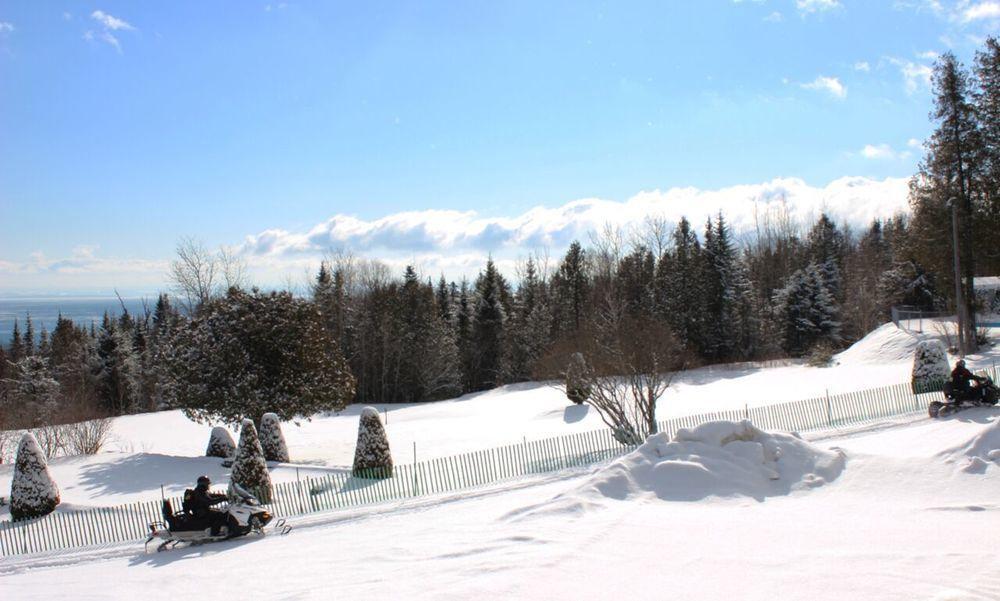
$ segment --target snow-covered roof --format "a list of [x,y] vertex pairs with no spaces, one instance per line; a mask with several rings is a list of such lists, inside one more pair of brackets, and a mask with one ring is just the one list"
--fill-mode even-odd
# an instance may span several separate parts
[[1000,276],[984,276],[982,277],[975,277],[973,280],[974,289],[981,290],[1000,289]]

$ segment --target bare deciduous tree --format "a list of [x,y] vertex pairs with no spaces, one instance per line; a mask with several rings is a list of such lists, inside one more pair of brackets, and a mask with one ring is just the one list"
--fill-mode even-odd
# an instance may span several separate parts
[[217,273],[219,268],[217,257],[212,253],[199,241],[193,238],[186,237],[179,242],[176,251],[178,258],[171,263],[170,276],[179,297],[183,298],[186,310],[189,314],[193,314],[197,308],[209,300],[215,293]]
[[178,243],[176,251],[177,257],[170,265],[170,279],[188,314],[192,314],[204,303],[234,287],[243,288],[247,283],[247,268],[245,259],[232,248],[222,247],[214,252],[205,247],[203,243],[191,237],[185,237]]

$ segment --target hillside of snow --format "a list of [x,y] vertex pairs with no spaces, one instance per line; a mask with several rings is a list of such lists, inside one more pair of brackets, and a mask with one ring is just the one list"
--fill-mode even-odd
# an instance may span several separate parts
[[[443,401],[405,405],[380,405],[395,461],[402,464],[549,437],[605,428],[599,416],[590,407],[572,405],[553,383],[523,383]],[[920,340],[938,335],[929,327],[924,335],[912,334],[887,323],[836,357],[832,366],[821,368],[794,363],[771,367],[743,364],[707,367],[679,373],[658,404],[658,419],[726,409],[737,409],[890,385],[909,381],[913,349]],[[220,460],[203,457],[212,427],[187,420],[179,410],[115,418],[112,437],[104,451],[96,456],[61,458],[52,461],[50,471],[61,488],[65,511],[71,507],[110,505],[159,498],[161,484],[168,495],[181,494],[199,474],[208,474],[214,482],[226,482],[229,473]],[[338,414],[319,415],[308,421],[282,424],[293,464],[272,465],[272,481],[281,482],[347,469],[352,462],[361,405],[353,405]],[[991,367],[1000,353],[994,350],[969,358],[973,367]],[[0,465],[0,495],[9,491],[12,465]]]

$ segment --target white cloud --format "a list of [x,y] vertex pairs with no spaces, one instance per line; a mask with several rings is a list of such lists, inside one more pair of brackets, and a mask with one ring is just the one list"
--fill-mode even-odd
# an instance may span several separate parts
[[1000,19],[1000,2],[993,0],[989,0],[971,5],[964,9],[961,16],[963,22],[968,22],[989,19]]
[[862,226],[875,217],[886,217],[907,209],[907,180],[903,178],[882,180],[848,177],[837,180],[822,188],[813,187],[798,179],[778,179],[762,184],[736,186],[715,190],[702,190],[690,187],[640,193],[623,202],[592,198],[577,200],[552,208],[539,206],[512,217],[482,217],[473,211],[431,210],[398,213],[377,219],[365,220],[346,215],[337,215],[305,231],[267,230],[246,238],[240,251],[247,256],[274,257],[320,256],[325,250],[343,248],[368,255],[390,258],[471,253],[485,256],[488,252],[501,257],[522,254],[539,248],[563,249],[574,239],[586,240],[589,233],[603,228],[605,224],[621,227],[640,224],[648,217],[661,217],[673,223],[685,216],[698,225],[721,209],[737,232],[753,228],[755,215],[786,206],[794,219],[807,223],[825,210],[840,221]]
[[73,14],[67,11],[62,12],[62,18],[67,21],[69,21],[73,19]]
[[135,27],[123,20],[106,13],[100,10],[96,10],[89,16],[101,25],[100,31],[89,30],[84,33],[83,38],[88,41],[100,40],[113,47],[121,55],[122,49],[120,42],[113,32],[120,31],[136,31]]
[[907,146],[914,149],[918,149],[922,148],[923,144],[921,140],[914,138],[910,138],[907,142]]
[[[847,176],[822,187],[811,186],[797,178],[780,178],[764,183],[705,190],[690,187],[642,192],[622,202],[588,197],[552,207],[539,206],[512,216],[483,216],[473,211],[435,210],[404,212],[368,220],[341,214],[303,230],[268,229],[246,237],[237,249],[247,261],[254,281],[266,285],[282,283],[289,274],[305,283],[307,273],[313,273],[322,256],[332,250],[343,249],[362,257],[379,258],[399,273],[409,263],[430,275],[441,273],[452,279],[475,275],[491,255],[506,274],[513,274],[517,259],[538,250],[557,258],[574,239],[587,243],[591,232],[599,231],[607,224],[620,228],[639,227],[647,217],[658,217],[674,224],[684,215],[700,230],[704,220],[722,210],[737,235],[752,231],[759,216],[784,212],[801,227],[807,227],[824,211],[836,221],[860,228],[877,219],[908,211],[908,179],[902,178],[873,179]],[[15,281],[20,288],[71,290],[107,286],[155,288],[165,286],[169,260],[102,257],[96,247],[80,246],[68,257],[50,258],[39,252],[22,262],[0,258],[0,290],[13,288]]]
[[870,64],[866,61],[859,61],[854,64],[854,69],[857,71],[866,72],[870,72]]
[[0,21],[0,34],[4,34],[8,33],[13,32],[15,28],[10,22]]
[[819,76],[810,83],[800,84],[802,88],[825,91],[838,99],[844,99],[847,95],[847,88],[840,82],[838,78],[823,76]]
[[781,13],[777,11],[771,13],[767,16],[762,19],[766,22],[778,23],[783,21],[783,17]]
[[938,52],[932,50],[928,51],[917,53],[917,57],[923,60],[931,61],[935,61],[940,55]]
[[841,7],[839,0],[796,0],[796,8],[802,13],[813,13],[829,11]]
[[890,145],[884,143],[875,145],[869,144],[865,145],[861,150],[861,154],[864,158],[878,160],[888,160],[900,158],[906,158],[910,155],[908,152],[899,153],[893,149]]
[[135,28],[124,20],[115,17],[100,10],[96,10],[91,13],[91,18],[102,24],[105,29],[114,31],[121,30],[134,30]]
[[933,71],[932,66],[893,57],[886,57],[887,61],[898,68],[904,80],[904,86],[907,93],[912,94],[921,89],[929,89]]

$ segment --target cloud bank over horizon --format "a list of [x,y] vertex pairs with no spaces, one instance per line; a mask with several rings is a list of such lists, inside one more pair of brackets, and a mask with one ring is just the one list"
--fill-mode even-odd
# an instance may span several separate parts
[[[586,243],[592,234],[609,226],[622,229],[639,228],[649,219],[659,219],[673,225],[685,216],[700,233],[705,220],[721,211],[738,238],[754,231],[759,218],[784,215],[800,228],[806,228],[824,212],[838,223],[855,228],[865,227],[874,219],[884,219],[908,210],[908,178],[843,177],[819,188],[796,178],[780,178],[764,183],[732,186],[713,190],[684,187],[641,192],[624,201],[591,198],[577,199],[555,207],[539,206],[514,216],[483,216],[474,211],[432,209],[394,213],[371,221],[340,213],[304,231],[269,228],[228,246],[246,259],[253,281],[264,286],[292,283],[301,285],[323,257],[340,251],[384,261],[395,270],[414,263],[426,275],[444,274],[450,279],[476,275],[491,254],[503,270],[512,274],[517,261],[533,253],[545,254],[555,260],[574,239]],[[21,262],[0,257],[1,292],[14,293],[37,291],[63,292],[116,286],[123,289],[165,288],[170,257],[138,258],[112,258],[99,256],[97,247],[80,247],[69,257],[52,259],[39,250]],[[228,241],[204,241],[209,247]]]

